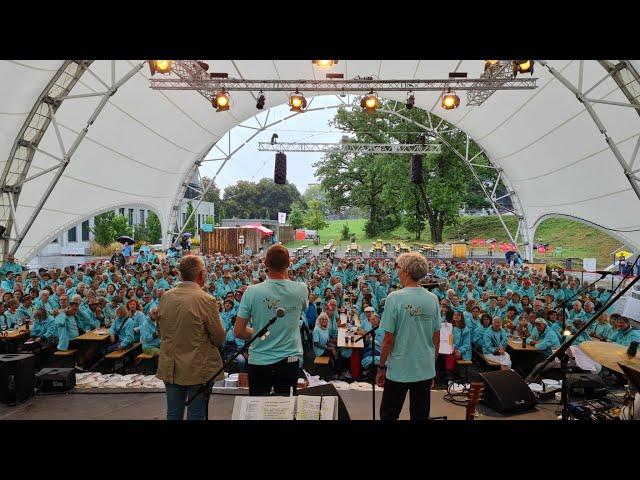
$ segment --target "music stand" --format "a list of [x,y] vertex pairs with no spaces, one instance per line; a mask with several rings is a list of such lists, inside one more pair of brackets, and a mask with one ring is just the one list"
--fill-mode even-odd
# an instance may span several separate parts
[[329,383],[328,384],[296,390],[296,395],[325,396],[338,396],[338,421],[350,421],[350,416],[342,398],[334,385]]

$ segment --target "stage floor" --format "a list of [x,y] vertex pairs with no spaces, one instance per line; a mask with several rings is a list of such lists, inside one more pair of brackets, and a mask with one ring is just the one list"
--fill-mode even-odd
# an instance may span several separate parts
[[[166,413],[165,395],[161,393],[69,393],[35,396],[23,403],[12,407],[0,404],[0,420],[164,420]],[[501,415],[479,404],[478,409],[479,415],[478,420],[497,420],[501,419],[520,420],[557,420],[556,405],[538,405],[535,409],[513,415]],[[352,420],[371,420],[371,391],[339,391]],[[433,390],[431,394],[431,417],[447,416],[449,420],[464,420],[466,408],[452,404],[443,398],[446,392],[441,390]],[[235,393],[211,395],[209,413],[212,420],[231,420]],[[408,395],[400,419],[409,419],[409,402]],[[380,401],[382,397],[381,392],[376,392],[376,418],[378,418]]]

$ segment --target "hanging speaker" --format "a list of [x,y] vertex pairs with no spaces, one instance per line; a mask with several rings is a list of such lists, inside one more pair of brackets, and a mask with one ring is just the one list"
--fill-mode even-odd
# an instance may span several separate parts
[[282,185],[286,183],[286,156],[283,152],[278,152],[275,157],[274,180],[275,184],[280,184]]
[[417,184],[424,184],[423,167],[423,159],[422,155],[418,154],[413,154],[411,161],[411,179],[412,183]]

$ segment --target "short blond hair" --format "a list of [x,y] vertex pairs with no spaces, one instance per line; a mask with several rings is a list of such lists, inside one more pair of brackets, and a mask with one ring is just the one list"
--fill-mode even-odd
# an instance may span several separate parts
[[206,268],[203,261],[199,256],[195,255],[187,255],[182,258],[179,263],[179,271],[183,281],[194,281],[197,277],[200,272]]

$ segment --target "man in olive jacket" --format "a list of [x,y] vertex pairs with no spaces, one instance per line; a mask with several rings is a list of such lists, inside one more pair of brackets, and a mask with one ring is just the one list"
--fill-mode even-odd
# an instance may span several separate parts
[[[176,287],[164,293],[160,300],[157,321],[157,329],[161,341],[157,377],[165,382],[167,399],[167,420],[183,420],[186,401],[221,368],[222,362],[218,347],[224,344],[226,333],[219,316],[217,304],[213,298],[202,290],[205,284],[206,275],[204,262],[198,255],[187,255],[180,260],[179,269],[182,280]],[[189,406],[187,420],[200,420],[205,418],[209,395],[198,395]],[[218,378],[224,378],[222,374]]]

